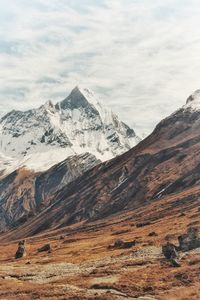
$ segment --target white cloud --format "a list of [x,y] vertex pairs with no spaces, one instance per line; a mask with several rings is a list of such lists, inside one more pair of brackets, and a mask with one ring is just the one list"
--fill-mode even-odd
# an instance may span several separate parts
[[105,100],[126,122],[135,127],[138,131],[149,133],[158,121],[183,104],[188,95],[200,86],[200,39],[199,35],[200,21],[199,17],[200,9],[199,1],[195,0],[104,0],[34,0],[30,1],[20,0],[0,0],[0,109],[2,113],[12,109],[24,109],[39,105],[51,97],[54,101],[61,100],[78,83],[88,86],[99,93]]

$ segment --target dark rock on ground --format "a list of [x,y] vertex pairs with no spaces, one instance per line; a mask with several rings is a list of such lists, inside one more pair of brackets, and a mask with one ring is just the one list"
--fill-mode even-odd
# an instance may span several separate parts
[[17,251],[15,255],[15,258],[18,259],[24,257],[26,253],[25,250],[25,240],[23,240],[18,243],[18,247]]
[[38,249],[38,252],[48,252],[46,251],[51,252],[51,245],[49,244],[47,244]]
[[171,265],[174,267],[180,267],[179,259],[179,255],[177,249],[177,247],[173,244],[168,242],[168,243],[162,246],[162,252],[166,259],[170,261]]
[[72,242],[77,242],[78,240],[79,239],[70,238],[72,239],[64,240],[63,243],[65,244],[74,243]]
[[179,260],[179,256],[178,251],[182,251],[184,252],[192,250],[197,248],[200,247],[200,239],[198,229],[193,227],[189,227],[186,234],[181,235],[178,237],[179,245],[178,247],[173,244],[168,242],[164,245],[162,247],[162,252],[166,259],[169,260],[174,267],[179,267],[180,265]]
[[177,275],[176,273],[174,277],[178,280],[180,281],[185,285],[187,285],[192,283],[191,279],[188,277],[187,273],[177,273]]
[[113,244],[108,246],[108,249],[123,249],[132,248],[130,247],[135,246],[136,242],[135,240],[133,241],[126,241],[118,240]]
[[187,251],[200,247],[200,238],[198,233],[198,229],[197,228],[189,227],[187,233],[182,235],[181,234],[178,238],[179,244],[179,250],[183,251]]
[[154,232],[150,232],[148,236],[152,237],[157,236],[159,235],[157,233],[153,231]]

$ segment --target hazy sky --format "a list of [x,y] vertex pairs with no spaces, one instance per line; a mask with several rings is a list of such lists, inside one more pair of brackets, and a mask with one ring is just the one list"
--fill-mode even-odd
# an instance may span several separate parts
[[93,89],[120,117],[139,132],[149,133],[158,121],[172,112],[184,103],[189,94],[200,87],[200,0],[194,0],[30,0],[0,0],[0,115],[12,109],[26,109],[40,105],[50,98],[54,102],[61,100],[68,94],[73,87],[79,84]]

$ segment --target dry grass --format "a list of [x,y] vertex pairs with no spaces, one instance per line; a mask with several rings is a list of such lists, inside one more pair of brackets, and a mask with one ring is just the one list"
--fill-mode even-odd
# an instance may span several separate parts
[[[176,244],[178,235],[186,231],[189,224],[199,220],[198,211],[199,201],[186,203],[181,206],[182,216],[179,206],[174,204],[178,197],[187,196],[187,191],[182,195],[177,195],[163,198],[140,209],[102,221],[86,224],[81,224],[27,239],[26,244],[27,254],[25,258],[16,261],[14,257],[18,242],[1,243],[0,250],[0,299],[68,299],[134,299],[146,295],[152,299],[176,300],[183,299],[200,299],[200,270],[199,266],[200,256],[200,249],[186,254],[182,259],[180,268],[172,268],[163,258],[161,254],[161,245],[168,239]],[[136,245],[129,249],[108,249],[108,245],[114,243],[118,238],[127,241],[136,240]],[[52,253],[38,253],[37,249],[47,243],[52,245]],[[143,227],[136,227],[137,223],[151,220],[150,224]],[[158,236],[148,236],[152,232],[156,232]]]

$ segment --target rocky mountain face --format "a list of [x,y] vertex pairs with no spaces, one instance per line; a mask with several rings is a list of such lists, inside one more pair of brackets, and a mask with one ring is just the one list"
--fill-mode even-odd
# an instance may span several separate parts
[[159,200],[167,196],[173,195],[174,203],[172,204],[178,206],[190,201],[192,205],[198,205],[197,202],[200,195],[197,190],[200,185],[200,167],[199,163],[200,159],[200,134],[199,130],[200,120],[200,93],[198,91],[188,98],[186,105],[159,123],[151,135],[144,140],[135,147],[124,154],[106,162],[100,164],[89,170],[81,176],[65,186],[54,194],[54,201],[44,210],[22,226],[17,234],[26,236],[35,234],[45,230],[54,229],[74,223],[82,221],[93,221],[131,210],[137,209]]
[[99,159],[103,161],[114,157],[125,152],[138,143],[140,139],[136,135],[133,129],[119,120],[117,116],[99,102],[92,92],[87,89],[76,87],[67,98],[55,105],[49,101],[37,109],[33,109],[26,111],[12,111],[5,116],[0,121],[0,171],[8,174],[18,168],[25,166],[29,169],[36,171],[44,171],[65,159],[69,156],[82,154],[88,152],[94,155]]
[[84,154],[71,156],[62,162],[55,165],[47,171],[36,173],[25,168],[21,168],[4,177],[0,182],[0,231],[2,232],[15,227],[19,226],[50,205],[54,200],[54,194],[58,191],[90,169],[97,165],[99,162],[94,155],[87,153]]

